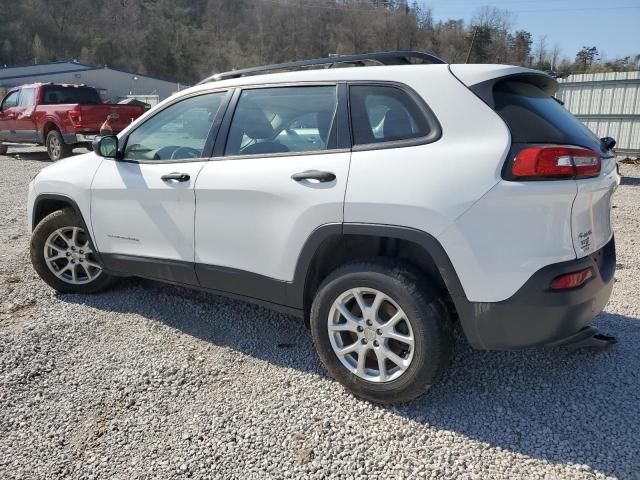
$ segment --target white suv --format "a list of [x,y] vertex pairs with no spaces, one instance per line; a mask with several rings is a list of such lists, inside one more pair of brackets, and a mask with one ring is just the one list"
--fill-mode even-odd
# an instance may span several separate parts
[[[481,349],[506,349],[582,342],[596,333],[590,322],[608,302],[614,281],[615,249],[610,217],[611,197],[620,179],[608,143],[597,138],[553,99],[557,81],[538,71],[503,65],[449,65],[430,55],[413,52],[390,52],[298,62],[231,72],[211,78],[162,102],[117,136],[106,136],[94,144],[94,152],[60,161],[42,170],[29,187],[29,219],[32,230],[31,256],[34,267],[44,281],[60,292],[93,293],[112,285],[116,276],[141,276],[252,301],[299,316],[309,323],[318,354],[331,375],[359,396],[384,403],[410,400],[428,389],[448,363],[453,325],[457,321],[471,346]],[[351,68],[314,68],[334,64]]]

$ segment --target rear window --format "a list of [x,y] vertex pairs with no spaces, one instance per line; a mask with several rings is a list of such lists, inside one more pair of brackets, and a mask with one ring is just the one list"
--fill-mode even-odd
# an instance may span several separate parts
[[87,105],[96,104],[101,104],[102,102],[96,90],[90,88],[80,87],[48,86],[44,88],[43,99],[41,103],[45,105],[66,104],[83,104]]
[[511,132],[513,143],[544,143],[576,145],[593,149],[597,151],[601,149],[600,140],[596,136],[557,101],[535,85],[521,81],[503,81],[496,85],[493,92],[496,111],[506,123]]

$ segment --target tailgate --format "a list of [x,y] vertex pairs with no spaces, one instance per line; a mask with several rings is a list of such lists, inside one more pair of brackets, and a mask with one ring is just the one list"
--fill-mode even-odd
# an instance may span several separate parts
[[602,169],[600,174],[597,178],[577,180],[577,192],[572,211],[572,233],[574,248],[578,258],[584,257],[602,248],[612,238],[611,207],[612,197],[617,187],[619,180],[615,158],[611,157],[602,160]]
[[109,115],[111,127],[115,133],[119,132],[129,125],[132,121],[140,116],[144,111],[143,107],[122,105],[101,104],[103,105],[84,105],[78,106],[81,112],[82,124],[82,132],[97,132]]

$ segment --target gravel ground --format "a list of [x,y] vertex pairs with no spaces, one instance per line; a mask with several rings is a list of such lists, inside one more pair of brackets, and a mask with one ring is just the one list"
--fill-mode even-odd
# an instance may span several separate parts
[[95,296],[57,295],[35,276],[29,261],[25,214],[26,187],[32,176],[49,162],[42,150],[22,150],[20,159],[11,154],[0,158],[0,238],[5,246],[0,253],[0,479],[61,478],[106,479],[207,478],[438,478],[487,479],[623,478],[640,479],[640,297],[638,293],[640,233],[640,167],[623,166],[626,177],[614,200],[619,264],[613,298],[596,322],[603,332],[618,336],[619,343],[606,351],[568,351],[561,349],[538,349],[516,352],[483,352],[471,350],[461,338],[456,341],[454,361],[444,378],[429,393],[408,405],[383,407],[357,400],[323,373],[306,329],[291,318],[254,306],[139,279],[126,280],[113,291]]

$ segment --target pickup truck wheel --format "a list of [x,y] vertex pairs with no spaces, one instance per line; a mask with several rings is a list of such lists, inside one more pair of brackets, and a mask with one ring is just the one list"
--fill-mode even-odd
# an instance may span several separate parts
[[6,155],[8,150],[8,146],[0,144],[0,155]]
[[71,207],[53,212],[43,219],[36,227],[31,237],[30,252],[31,260],[34,268],[40,277],[50,286],[61,293],[94,293],[107,289],[115,283],[116,278],[109,275],[104,272],[96,257],[92,243],[75,211]]
[[66,144],[61,134],[58,130],[54,129],[47,134],[46,141],[46,146],[49,157],[52,161],[56,161],[66,157],[70,155],[72,151],[72,147]]
[[429,282],[417,271],[400,263],[386,262],[363,262],[345,265],[330,274],[320,287],[311,307],[310,323],[313,339],[319,355],[329,374],[357,396],[377,403],[394,403],[412,400],[430,388],[449,362],[452,339],[451,326],[446,306]]

